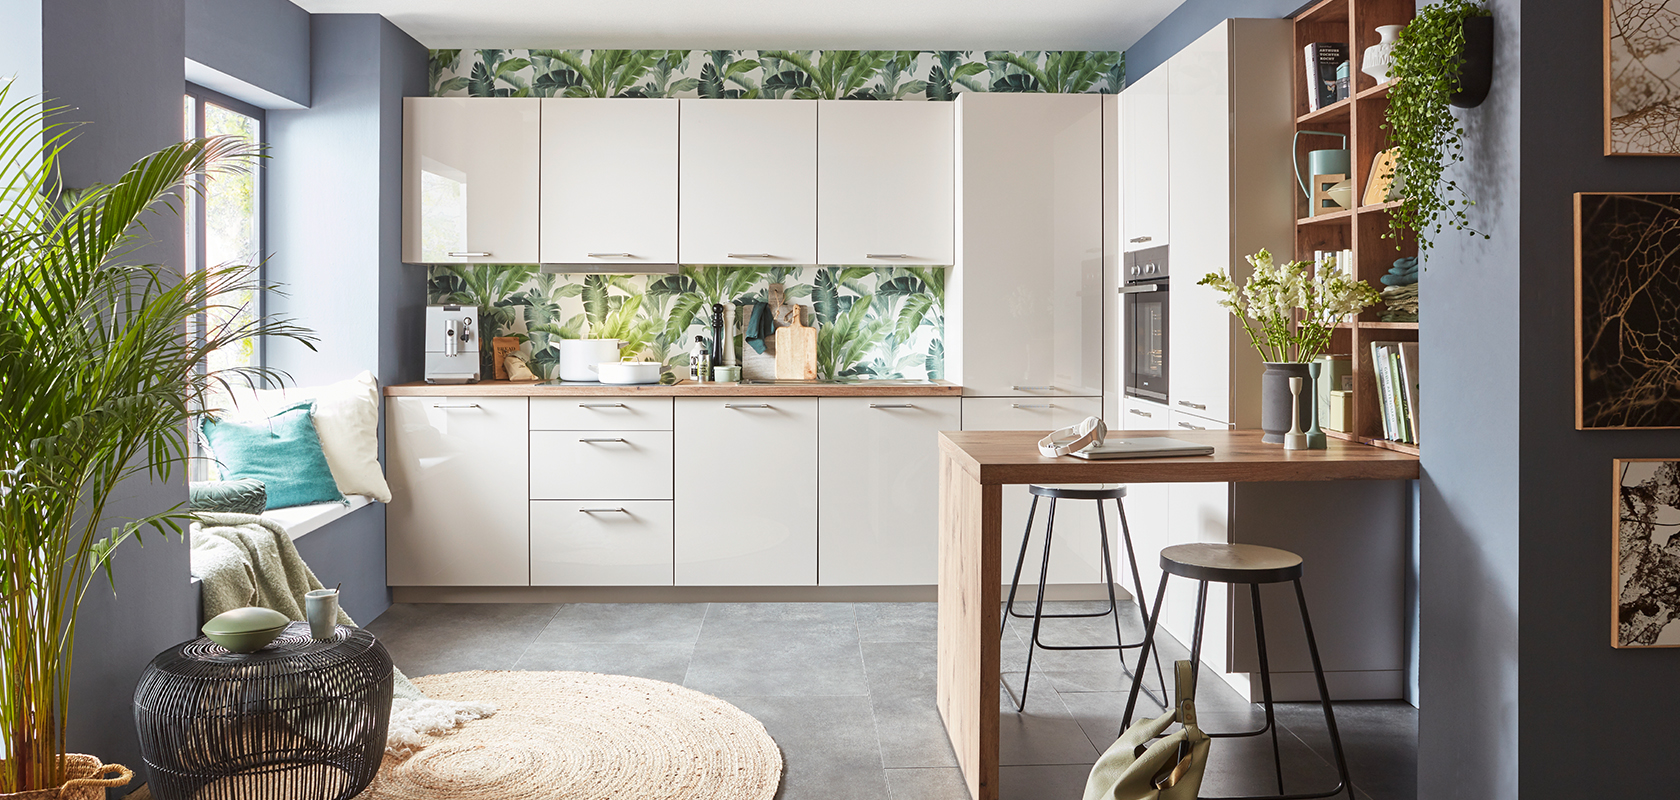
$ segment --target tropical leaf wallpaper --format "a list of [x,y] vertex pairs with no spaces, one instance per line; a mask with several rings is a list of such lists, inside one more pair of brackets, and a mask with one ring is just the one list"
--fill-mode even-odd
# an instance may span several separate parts
[[1079,93],[1117,93],[1125,83],[1124,53],[1116,51],[668,50],[481,50],[431,50],[430,78],[431,96],[510,97],[665,97],[769,99],[951,100],[962,91]]

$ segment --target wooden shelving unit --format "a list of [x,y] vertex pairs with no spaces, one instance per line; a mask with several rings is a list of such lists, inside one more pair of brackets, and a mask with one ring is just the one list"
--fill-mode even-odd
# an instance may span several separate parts
[[[1380,84],[1360,70],[1363,51],[1379,40],[1377,25],[1405,25],[1416,14],[1413,0],[1323,0],[1294,17],[1296,75],[1294,94],[1297,129],[1331,131],[1347,134],[1352,159],[1354,198],[1362,200],[1374,156],[1389,146],[1383,128],[1391,82]],[[1368,205],[1310,218],[1306,199],[1297,192],[1295,258],[1310,260],[1315,250],[1353,250],[1355,276],[1381,288],[1379,280],[1399,257],[1417,255],[1416,240],[1397,241],[1383,237],[1389,228],[1389,211],[1396,203]],[[1350,433],[1327,431],[1332,436],[1415,454],[1419,446],[1385,440],[1370,349],[1371,341],[1417,341],[1417,322],[1379,322],[1380,306],[1362,313],[1356,321],[1338,326],[1329,352],[1353,356],[1354,404]],[[1323,40],[1349,43],[1353,97],[1310,112],[1306,95],[1304,47]],[[1325,137],[1303,136],[1299,145],[1299,163],[1306,164],[1306,151],[1335,146]]]

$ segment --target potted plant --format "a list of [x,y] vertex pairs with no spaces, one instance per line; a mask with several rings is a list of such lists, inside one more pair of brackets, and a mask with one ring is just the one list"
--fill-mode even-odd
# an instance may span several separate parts
[[[1293,261],[1278,267],[1267,249],[1246,257],[1253,270],[1241,287],[1224,271],[1206,274],[1197,284],[1212,287],[1223,294],[1220,304],[1236,316],[1266,365],[1261,391],[1263,442],[1283,443],[1283,434],[1291,429],[1292,396],[1288,385],[1291,377],[1309,378],[1308,364],[1329,347],[1336,325],[1348,315],[1356,314],[1379,301],[1379,293],[1370,285],[1333,270],[1315,271],[1308,261]],[[1310,427],[1310,412],[1302,415],[1301,428]]]
[[1391,51],[1388,74],[1392,80],[1384,128],[1397,155],[1394,182],[1404,193],[1399,205],[1390,211],[1390,231],[1384,235],[1399,242],[1415,234],[1420,255],[1430,247],[1429,236],[1439,234],[1445,226],[1483,236],[1470,225],[1467,211],[1474,203],[1456,181],[1443,181],[1444,169],[1462,160],[1464,129],[1448,106],[1475,107],[1486,96],[1491,78],[1492,20],[1485,6],[1470,0],[1447,0],[1421,8],[1416,17],[1399,32]]
[[189,512],[177,506],[131,521],[110,519],[105,507],[116,486],[127,480],[169,480],[188,457],[188,421],[214,388],[264,372],[242,368],[221,372],[204,370],[211,352],[263,335],[309,338],[290,324],[265,320],[201,323],[229,317],[223,299],[260,289],[249,266],[229,266],[186,273],[162,265],[133,263],[149,240],[143,224],[151,214],[178,212],[185,189],[222,174],[251,168],[256,147],[228,136],[182,142],[142,159],[115,183],[71,192],[57,180],[59,156],[73,135],[73,126],[48,123],[49,112],[38,100],[9,101],[10,84],[0,84],[0,737],[0,797],[104,798],[105,786],[126,783],[127,770],[99,764],[96,758],[66,753],[70,679],[79,604],[99,571],[111,575],[111,555],[121,543],[146,531],[181,534]]

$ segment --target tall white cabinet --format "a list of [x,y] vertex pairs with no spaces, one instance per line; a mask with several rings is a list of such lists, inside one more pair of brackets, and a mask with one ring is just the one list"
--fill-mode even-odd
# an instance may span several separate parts
[[718,99],[680,100],[681,116],[679,163],[679,248],[683,264],[816,264],[817,260],[817,137],[818,100],[747,101]]
[[538,232],[540,103],[536,98],[404,98],[404,185],[402,259],[409,263],[537,263],[539,256]]
[[922,265],[950,265],[954,259],[954,106],[947,102],[860,102],[852,100],[818,101],[817,155],[818,159],[818,260],[819,264]]
[[1168,245],[1171,241],[1169,223],[1169,164],[1167,156],[1171,131],[1169,120],[1169,93],[1170,67],[1158,67],[1127,86],[1120,96],[1120,139],[1125,143],[1121,149],[1123,206],[1123,251],[1129,251]]
[[592,265],[677,265],[679,101],[675,99],[587,98],[550,98],[541,100],[540,217],[540,254],[542,263]]

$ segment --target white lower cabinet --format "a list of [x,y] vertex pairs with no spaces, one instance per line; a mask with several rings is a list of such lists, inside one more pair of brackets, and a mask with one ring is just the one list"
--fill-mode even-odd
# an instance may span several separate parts
[[613,430],[583,430],[579,431],[530,431],[530,499],[577,499],[670,500],[673,495],[673,435],[671,431]]
[[[1171,544],[1172,485],[1159,483],[1130,483],[1125,503],[1143,588],[1140,604],[1147,608],[1153,602],[1160,577],[1159,552]],[[1166,431],[1171,424],[1171,412],[1165,404],[1127,396],[1122,402],[1120,423],[1124,431]],[[1122,584],[1131,585],[1129,567],[1122,552],[1117,550],[1112,553],[1116,572],[1122,576]]]
[[[1230,543],[1231,483],[1176,483],[1167,485],[1170,499],[1169,544],[1206,543]],[[1222,674],[1229,656],[1229,585],[1210,582],[1206,606],[1206,631],[1203,642],[1202,663],[1217,666]],[[1162,623],[1173,636],[1187,645],[1192,641],[1197,600],[1197,582],[1176,577],[1170,581]],[[1202,430],[1228,428],[1225,424],[1173,410],[1171,416],[1173,430]]]
[[675,400],[675,502],[680,515],[675,528],[675,583],[680,586],[815,585],[817,581],[817,398],[765,397],[677,398]]
[[636,586],[673,585],[673,504],[669,501],[531,501],[530,506],[530,584],[536,586]]
[[818,584],[823,585],[933,585],[938,578],[938,433],[961,429],[961,399],[952,397],[866,398],[825,397],[819,400],[818,481]]
[[396,397],[387,401],[387,460],[393,497],[387,511],[387,582],[395,586],[511,586],[529,584],[528,491],[524,467],[528,457],[527,398],[461,397]]
[[[1016,430],[1049,431],[1077,424],[1088,416],[1101,416],[1101,397],[1011,398],[966,398],[962,399],[964,431],[999,431]],[[1100,581],[1101,549],[1094,501],[1066,501],[1058,503],[1049,579],[1050,584],[1092,584]],[[1015,570],[1032,498],[1025,486],[1005,486],[1003,490],[1003,519],[1002,580],[1009,584]],[[1033,520],[1033,533],[1028,544],[1022,571],[1022,584],[1037,585],[1043,558],[1043,536],[1050,501],[1041,499]],[[1110,503],[1105,509],[1111,525],[1111,546],[1118,546],[1118,526]],[[1129,585],[1129,580],[1122,579],[1122,585]]]

